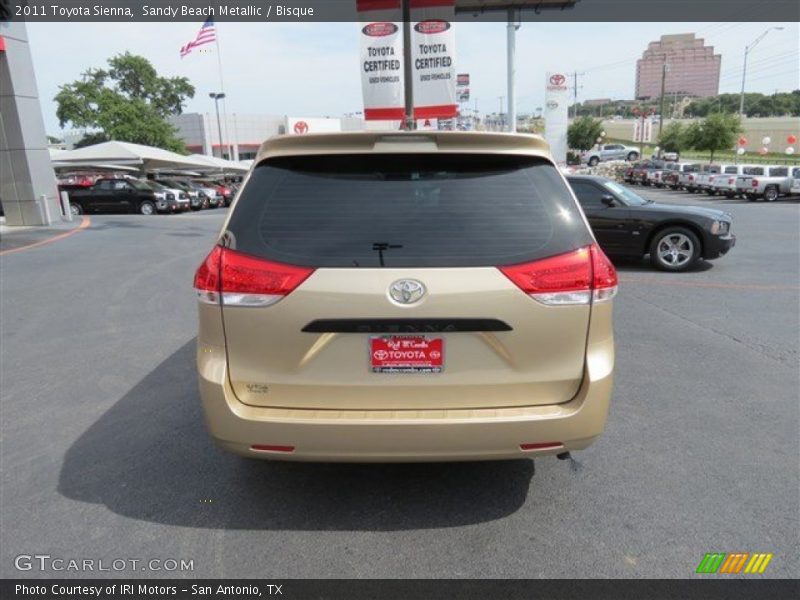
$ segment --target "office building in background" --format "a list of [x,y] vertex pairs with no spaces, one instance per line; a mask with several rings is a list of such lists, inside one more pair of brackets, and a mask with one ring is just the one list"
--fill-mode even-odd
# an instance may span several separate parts
[[663,67],[667,65],[664,84],[665,96],[678,96],[704,97],[717,95],[719,90],[721,55],[715,54],[713,46],[707,46],[702,38],[696,38],[693,33],[660,36],[660,40],[651,42],[637,63],[636,70],[636,98],[642,100],[659,98],[661,93]]

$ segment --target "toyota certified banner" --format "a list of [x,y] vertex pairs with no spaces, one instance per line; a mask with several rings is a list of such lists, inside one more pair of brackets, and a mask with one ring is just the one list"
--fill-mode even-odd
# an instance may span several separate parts
[[404,100],[403,37],[400,0],[358,0],[357,7],[361,21],[360,26],[360,60],[365,121],[402,121],[405,115]]
[[[414,115],[416,119],[452,118],[457,114],[456,91],[454,16],[454,0],[411,0],[411,50]],[[365,121],[402,121],[405,115],[404,100],[404,68],[402,11],[400,0],[357,0],[357,7],[360,17],[361,54],[360,59]]]
[[451,118],[457,115],[456,88],[454,17],[455,13],[454,0],[411,0],[412,44],[414,114],[417,119],[434,118]]
[[544,112],[545,122],[545,139],[549,143],[552,155],[556,163],[562,165],[566,164],[567,146],[568,112],[568,87],[566,75],[562,72],[547,72],[546,80],[545,108]]

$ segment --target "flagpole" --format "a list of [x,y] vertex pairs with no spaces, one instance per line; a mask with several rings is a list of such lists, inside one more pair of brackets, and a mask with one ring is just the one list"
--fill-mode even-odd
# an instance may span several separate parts
[[[224,88],[223,71],[219,40],[219,28],[216,26],[215,44],[216,44],[218,63],[218,70],[220,86],[220,92],[224,94],[225,92]],[[222,97],[223,106],[224,128],[226,141],[230,139],[228,131],[228,124],[226,102],[226,97]],[[220,150],[222,155],[223,146],[227,146],[229,154],[229,160],[233,160],[233,149],[230,143],[226,144],[220,141],[221,146]]]

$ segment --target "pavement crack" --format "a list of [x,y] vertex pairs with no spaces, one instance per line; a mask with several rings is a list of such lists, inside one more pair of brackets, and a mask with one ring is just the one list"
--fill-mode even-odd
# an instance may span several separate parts
[[633,292],[627,292],[631,297],[657,309],[662,312],[686,322],[703,330],[717,335],[741,345],[750,350],[784,366],[792,366],[796,365],[798,360],[797,351],[790,349],[784,352],[775,353],[772,347],[755,342],[745,340],[725,331],[714,328],[706,324],[697,322],[682,314],[670,310],[652,301],[646,299]]

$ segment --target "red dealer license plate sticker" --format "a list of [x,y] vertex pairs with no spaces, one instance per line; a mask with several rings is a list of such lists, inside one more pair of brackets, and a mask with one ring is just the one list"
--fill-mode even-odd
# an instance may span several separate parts
[[382,336],[370,338],[369,343],[371,371],[375,373],[441,373],[444,365],[444,340],[440,338],[430,338],[423,336]]

